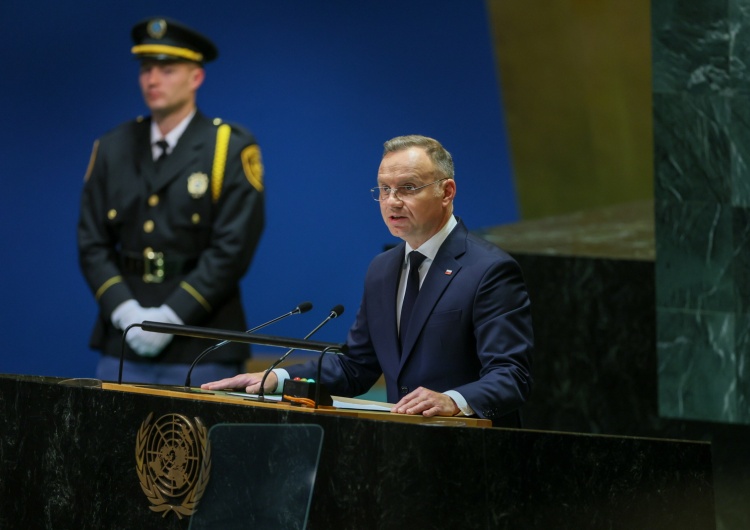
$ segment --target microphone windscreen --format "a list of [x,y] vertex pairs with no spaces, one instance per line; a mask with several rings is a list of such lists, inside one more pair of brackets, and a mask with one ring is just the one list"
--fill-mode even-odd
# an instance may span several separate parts
[[335,318],[340,317],[342,313],[343,315],[344,309],[343,305],[336,305],[335,307],[331,309],[331,318]]
[[311,302],[307,301],[301,303],[297,306],[296,311],[299,313],[303,313],[307,312],[312,309],[313,306]]

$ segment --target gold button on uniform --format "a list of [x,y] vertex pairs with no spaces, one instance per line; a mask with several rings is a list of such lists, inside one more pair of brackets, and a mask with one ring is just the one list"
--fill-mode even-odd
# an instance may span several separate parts
[[144,232],[149,233],[153,232],[154,228],[154,224],[153,220],[147,220],[144,224],[143,226]]
[[154,207],[158,205],[159,203],[159,196],[155,194],[153,195],[152,195],[148,198],[148,202],[149,206]]
[[200,216],[198,213],[194,213],[191,218],[193,224],[198,224],[200,221]]
[[115,209],[111,209],[107,212],[107,216],[109,220],[111,220],[115,219],[117,215],[117,211]]

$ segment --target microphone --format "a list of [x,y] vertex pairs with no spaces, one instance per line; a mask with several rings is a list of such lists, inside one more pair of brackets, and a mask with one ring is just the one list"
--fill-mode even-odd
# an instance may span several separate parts
[[[258,393],[258,399],[263,401],[264,395],[264,384],[270,372],[282,362],[296,349],[292,348],[287,351],[266,370],[262,379]],[[303,340],[307,339],[320,329],[324,325],[329,321],[338,317],[344,312],[344,307],[340,304],[332,308],[328,316],[317,326],[309,333],[305,336]]]
[[[313,306],[311,302],[307,301],[301,303],[291,311],[253,328],[246,331],[245,333],[252,333],[269,325],[292,315],[304,313],[310,310]],[[205,356],[232,341],[225,340],[206,349],[199,354],[192,363],[187,373],[184,387],[191,387],[191,374],[194,368]]]

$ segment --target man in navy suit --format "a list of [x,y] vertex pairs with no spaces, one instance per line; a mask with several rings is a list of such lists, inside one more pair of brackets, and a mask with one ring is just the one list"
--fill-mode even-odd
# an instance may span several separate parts
[[[392,413],[444,416],[465,415],[491,419],[495,425],[520,426],[519,409],[528,397],[532,386],[531,365],[533,337],[529,299],[519,266],[505,251],[469,233],[463,222],[452,214],[456,188],[452,157],[435,139],[415,135],[398,137],[386,142],[373,197],[379,202],[382,216],[391,233],[405,242],[375,257],[367,272],[362,303],[347,339],[348,354],[323,357],[321,381],[333,395],[352,396],[362,395],[384,374],[389,402],[395,403]],[[265,391],[280,390],[286,377],[316,378],[317,360],[272,372],[266,379]],[[263,373],[243,374],[202,386],[207,389],[246,388],[246,392],[258,392]],[[410,254],[421,254],[416,262]]]

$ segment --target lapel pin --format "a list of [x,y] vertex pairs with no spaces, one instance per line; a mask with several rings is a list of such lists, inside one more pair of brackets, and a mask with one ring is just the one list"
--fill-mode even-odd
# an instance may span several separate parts
[[445,275],[451,275],[453,271],[449,269],[445,271]]

